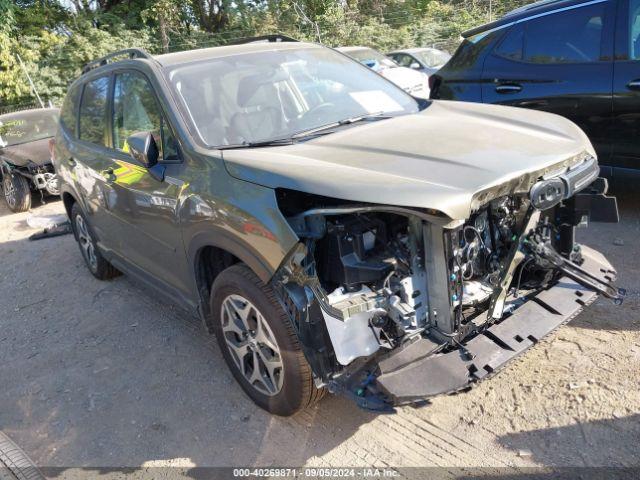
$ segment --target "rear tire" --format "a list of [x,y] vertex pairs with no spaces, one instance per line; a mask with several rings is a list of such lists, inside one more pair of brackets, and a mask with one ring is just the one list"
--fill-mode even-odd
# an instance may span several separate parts
[[212,288],[210,304],[214,319],[213,328],[223,355],[234,377],[246,393],[256,404],[270,413],[282,416],[292,415],[319,402],[326,390],[316,388],[311,369],[304,356],[297,335],[288,315],[278,301],[271,287],[265,284],[244,264],[236,264],[226,269],[217,276]]
[[86,265],[93,276],[100,280],[107,280],[117,276],[121,273],[107,261],[100,252],[96,242],[96,237],[91,227],[85,214],[78,203],[74,203],[71,210],[71,223],[74,235],[79,246]]
[[31,192],[28,180],[20,174],[10,174],[12,173],[3,175],[2,189],[3,187],[3,195],[9,209],[15,213],[18,213],[28,211],[31,207]]

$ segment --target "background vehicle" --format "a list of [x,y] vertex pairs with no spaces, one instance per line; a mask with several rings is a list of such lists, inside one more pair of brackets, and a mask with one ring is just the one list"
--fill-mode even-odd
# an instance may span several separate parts
[[488,105],[418,101],[362,65],[320,45],[282,41],[271,43],[251,43],[155,56],[133,49],[94,61],[71,87],[63,106],[54,159],[64,202],[85,262],[95,278],[107,279],[122,271],[155,287],[159,294],[200,315],[208,332],[215,332],[222,353],[238,383],[259,406],[279,415],[289,415],[319,400],[325,388],[344,393],[365,408],[382,410],[465,388],[489,375],[594,301],[598,292],[619,302],[621,295],[611,284],[617,273],[601,254],[574,243],[574,228],[593,209],[596,220],[617,221],[617,205],[606,193],[591,144],[574,124],[558,116]]
[[[497,21],[466,32],[464,41],[447,65],[432,78],[432,98],[491,103],[536,109],[563,115],[578,124],[587,134],[596,149],[601,164],[626,169],[640,168],[640,27],[640,2],[636,0],[613,0],[591,1],[562,0],[540,2],[514,11]],[[623,172],[604,169],[605,173],[614,175]]]
[[4,199],[11,210],[15,212],[27,211],[31,205],[31,198],[32,192],[39,192],[42,196],[46,193],[52,195],[59,195],[57,181],[51,159],[52,149],[49,141],[55,136],[58,125],[59,110],[54,108],[47,109],[36,109],[7,114],[0,116],[0,177]]
[[388,57],[381,53],[373,49],[366,47],[355,46],[353,47],[340,47],[335,49],[358,61],[370,68],[397,85],[410,94],[418,98],[429,99],[429,92],[428,77],[414,70],[400,66]]
[[411,49],[397,50],[386,54],[402,67],[410,68],[423,73],[429,76],[435,73],[446,64],[452,56],[446,52],[433,48],[409,48]]

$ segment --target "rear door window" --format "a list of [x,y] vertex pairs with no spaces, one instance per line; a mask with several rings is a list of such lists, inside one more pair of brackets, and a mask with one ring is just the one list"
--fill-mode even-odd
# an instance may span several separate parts
[[549,15],[526,22],[526,30],[524,42],[524,60],[531,63],[546,64],[595,62],[600,61],[605,10],[605,2],[578,8]]
[[493,52],[497,55],[512,60],[538,64],[553,64],[586,63],[597,62],[601,60],[601,53],[606,3],[600,3],[585,7],[581,7],[563,12],[555,13],[513,25]]
[[505,58],[513,60],[522,60],[523,56],[524,36],[524,24],[516,24],[510,29],[502,40],[498,45],[495,52],[498,55]]
[[109,77],[104,76],[96,79],[85,84],[80,107],[80,120],[79,139],[98,145],[106,146],[106,114],[107,96],[109,81]]

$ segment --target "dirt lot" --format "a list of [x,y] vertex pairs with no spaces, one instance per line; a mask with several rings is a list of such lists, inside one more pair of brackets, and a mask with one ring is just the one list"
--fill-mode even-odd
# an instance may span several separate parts
[[620,225],[594,225],[579,234],[580,240],[603,251],[620,271],[619,284],[630,291],[624,306],[617,307],[602,299],[494,378],[465,394],[438,398],[422,409],[402,408],[397,415],[379,416],[360,410],[345,398],[330,396],[313,410],[288,419],[275,418],[254,407],[233,380],[213,339],[202,333],[199,322],[124,277],[105,283],[95,280],[86,269],[72,235],[32,242],[26,238],[34,231],[25,224],[28,216],[63,212],[60,201],[37,207],[29,214],[12,215],[2,203],[0,218],[0,429],[14,439],[41,466],[111,467],[160,465],[191,466],[273,465],[502,467],[551,466],[640,466],[640,250],[637,243],[640,231],[640,194],[628,187],[618,191],[622,213]]

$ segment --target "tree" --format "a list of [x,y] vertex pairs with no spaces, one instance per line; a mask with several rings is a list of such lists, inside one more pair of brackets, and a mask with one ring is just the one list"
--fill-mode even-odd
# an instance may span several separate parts
[[[236,38],[273,33],[281,33],[303,40],[318,41],[317,28],[323,43],[333,46],[348,45],[368,45],[383,51],[403,47],[437,45],[452,51],[458,44],[460,32],[487,21],[490,1],[494,14],[515,7],[513,0],[186,0],[11,0],[0,0],[0,105],[34,101],[29,85],[17,59],[19,53],[43,98],[57,100],[63,97],[70,82],[79,75],[82,65],[111,51],[135,46],[145,48],[154,53],[224,44]],[[515,0],[521,5],[531,0]]]
[[8,1],[4,0],[0,0],[0,106],[14,104],[23,102],[29,94],[30,88],[21,68],[16,56],[18,44],[13,36],[15,25],[15,21],[13,5]]
[[219,32],[230,23],[229,11],[234,2],[230,0],[191,0],[190,4],[196,19],[200,27],[207,32]]
[[161,44],[162,52],[169,52],[170,33],[176,33],[180,25],[180,10],[177,4],[171,0],[156,0],[146,9],[142,13],[142,19],[146,21],[150,21],[157,24]]

